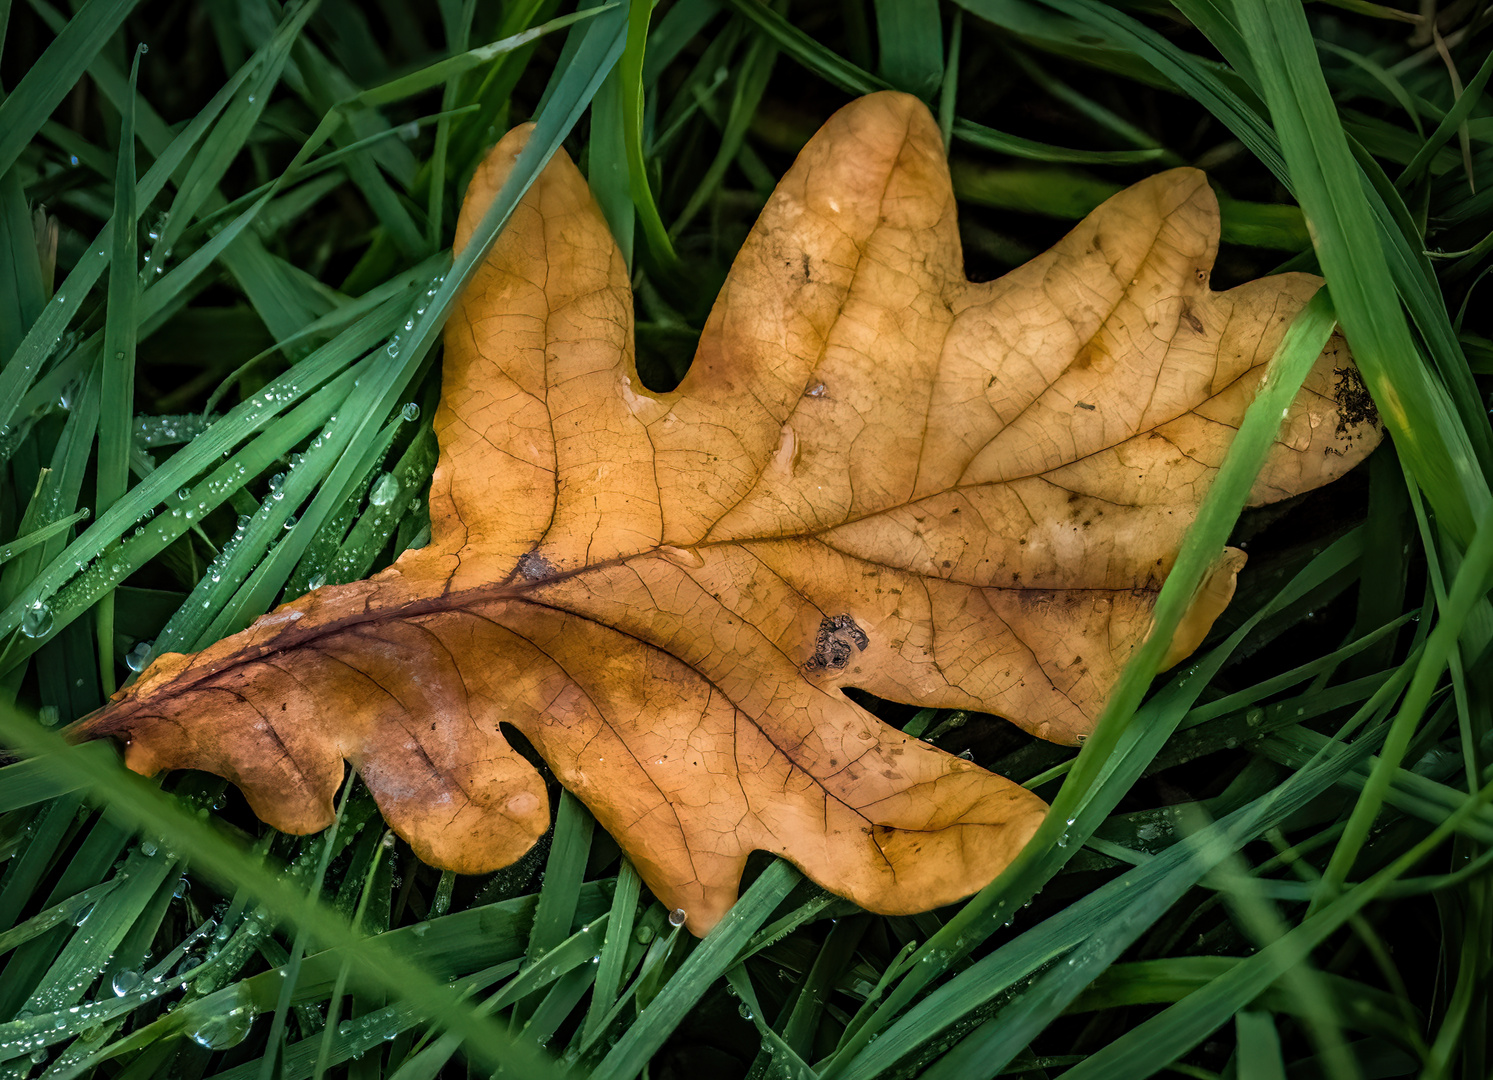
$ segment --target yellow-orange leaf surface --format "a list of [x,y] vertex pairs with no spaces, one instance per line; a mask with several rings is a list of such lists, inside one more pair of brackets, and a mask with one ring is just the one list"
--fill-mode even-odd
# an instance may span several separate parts
[[[734,264],[685,380],[673,393],[650,393],[635,374],[629,274],[581,174],[559,153],[520,205],[448,324],[430,543],[368,581],[314,591],[196,656],[165,655],[81,731],[124,738],[132,769],[201,768],[232,779],[267,823],[295,833],[327,826],[346,758],[361,773],[390,823],[427,862],[464,872],[488,871],[518,859],[548,827],[546,787],[498,729],[512,723],[615,837],[653,892],[701,934],[733,903],[747,853],[761,848],[792,860],[816,881],[874,911],[905,914],[949,903],[987,884],[1031,837],[1046,806],[1018,785],[889,728],[841,693],[849,685],[892,700],[993,711],[1046,739],[1072,743],[1091,726],[1124,661],[1147,630],[1154,598],[1275,346],[1319,279],[1288,273],[1214,294],[1207,284],[1218,238],[1217,204],[1201,172],[1181,169],[1154,176],[1110,199],[1050,251],[994,283],[966,281],[940,132],[917,100],[890,92],[857,100],[830,119],[783,179]],[[1350,362],[1335,338],[1292,408],[1253,495],[1264,503],[1312,488],[1346,471],[1377,442],[1377,431],[1338,410]],[[503,139],[473,180],[457,232],[462,246],[528,137],[521,129]],[[1224,561],[1175,655],[1191,651],[1232,590],[1239,558]]]

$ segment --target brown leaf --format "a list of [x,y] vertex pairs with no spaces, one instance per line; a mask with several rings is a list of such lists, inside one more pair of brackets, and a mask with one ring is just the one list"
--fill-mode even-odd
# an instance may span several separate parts
[[[122,737],[137,772],[193,766],[235,781],[263,820],[292,833],[328,825],[345,758],[362,774],[392,826],[431,864],[473,874],[512,863],[546,830],[545,785],[498,729],[513,724],[619,842],[653,892],[703,934],[733,902],[749,851],[780,853],[823,885],[876,912],[911,913],[957,900],[989,882],[1030,838],[1046,807],[1024,788],[888,727],[839,692],[848,685],[897,701],[998,712],[1039,737],[1071,743],[1088,730],[1126,658],[1147,630],[1154,598],[1272,351],[1319,279],[1287,273],[1214,294],[1207,285],[1218,237],[1217,204],[1201,173],[1183,168],[1152,177],[1110,199],[1046,254],[988,285],[965,280],[943,145],[927,110],[912,97],[888,93],[860,99],[833,116],[783,179],[737,259],[706,326],[693,367],[675,393],[650,393],[635,374],[629,275],[583,178],[560,153],[525,198],[448,324],[430,543],[368,581],[316,590],[196,656],[166,655],[81,730]],[[1253,494],[1264,503],[1315,487],[1351,468],[1379,439],[1375,427],[1342,416],[1332,395],[1350,360],[1334,338],[1292,409]],[[457,232],[464,245],[528,136],[522,128],[502,140],[473,180]],[[1231,553],[1200,596],[1173,653],[1190,652],[1229,597],[1243,555]]]

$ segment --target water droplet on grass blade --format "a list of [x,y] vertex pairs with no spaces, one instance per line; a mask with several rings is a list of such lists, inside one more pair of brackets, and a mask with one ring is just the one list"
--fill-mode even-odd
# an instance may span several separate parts
[[398,494],[400,486],[398,481],[391,473],[385,472],[378,479],[369,494],[369,503],[374,506],[387,506]]
[[246,1038],[252,1026],[254,1013],[246,1006],[239,1006],[206,1017],[189,1033],[193,1041],[210,1050],[223,1050],[237,1045]]
[[21,630],[24,635],[31,638],[37,638],[44,637],[51,632],[54,622],[51,610],[44,602],[38,601],[24,612],[21,622]]
[[133,672],[142,672],[148,664],[153,642],[149,641],[140,641],[126,654],[125,659],[126,666]]

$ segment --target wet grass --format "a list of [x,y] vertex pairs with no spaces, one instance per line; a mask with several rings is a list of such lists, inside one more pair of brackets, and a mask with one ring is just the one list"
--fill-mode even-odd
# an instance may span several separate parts
[[[1483,4],[1391,7],[1353,0],[1146,0],[844,0],[824,4],[702,0],[571,9],[550,0],[302,3],[0,3],[0,685],[0,738],[14,750],[0,782],[0,1075],[224,1077],[647,1076],[1207,1078],[1481,1077],[1489,1074],[1493,703],[1489,391],[1493,346],[1481,282],[1493,264],[1493,49]],[[1118,187],[1177,163],[1206,167],[1224,208],[1220,286],[1284,268],[1319,270],[1330,286],[1299,318],[1278,361],[1280,397],[1335,321],[1345,330],[1390,440],[1354,475],[1282,507],[1242,511],[1278,400],[1253,410],[1157,606],[1164,627],[1227,538],[1251,551],[1239,595],[1197,658],[1157,679],[1155,650],[1140,649],[1081,753],[1033,741],[993,717],[866,702],[886,720],[1035,788],[1055,811],[1015,866],[966,904],[914,918],[873,917],[813,888],[784,863],[758,860],[733,915],[704,942],[681,935],[579,803],[555,789],[554,832],[514,868],[463,879],[425,867],[385,829],[364,788],[349,780],[334,830],[308,839],[274,834],[221,779],[195,774],[134,778],[106,745],[64,749],[54,729],[90,711],[158,651],[200,648],[314,585],[360,578],[426,538],[441,323],[473,262],[448,256],[460,191],[485,150],[514,122],[538,121],[530,169],[561,145],[582,165],[635,272],[640,374],[656,389],[678,381],[735,251],[792,155],[839,104],[886,85],[922,95],[946,131],[970,276],[994,278],[1043,249]],[[470,251],[497,233],[511,205],[496,205]]]

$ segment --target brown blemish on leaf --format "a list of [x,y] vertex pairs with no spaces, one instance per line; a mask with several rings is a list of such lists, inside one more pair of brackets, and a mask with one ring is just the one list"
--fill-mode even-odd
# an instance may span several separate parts
[[[1075,744],[1086,736],[1124,662],[1146,633],[1158,589],[1286,324],[1321,282],[1284,273],[1216,294],[1206,284],[1219,236],[1216,200],[1196,170],[1164,171],[1109,199],[1052,249],[995,282],[964,278],[944,145],[924,105],[892,92],[855,101],[830,119],[780,182],[721,289],[687,378],[670,394],[647,391],[634,370],[629,272],[579,171],[559,153],[521,202],[448,322],[429,543],[370,580],[314,591],[194,656],[165,655],[74,735],[120,737],[137,772],[199,767],[233,779],[265,822],[301,834],[327,826],[346,760],[361,773],[391,825],[426,862],[469,874],[520,859],[550,823],[544,781],[500,732],[516,728],[619,842],[653,893],[703,934],[730,908],[747,855],[761,849],[792,860],[817,882],[873,911],[910,914],[953,902],[987,884],[1025,845],[1046,809],[1030,791],[886,726],[843,695],[842,684],[891,700],[998,713],[1042,737]],[[1345,472],[1378,442],[1378,429],[1333,390],[1347,355],[1334,347],[1314,367],[1256,486],[1261,502],[1307,490]],[[473,178],[457,228],[464,246],[528,137],[524,128],[505,136]],[[1200,641],[1233,584],[1226,566],[1201,594],[1174,652]]]
[[856,650],[864,652],[869,645],[869,637],[849,615],[842,614],[832,617],[826,617],[822,620],[815,639],[813,655],[805,665],[809,671],[844,669]]
[[518,574],[523,580],[531,582],[539,582],[555,576],[558,571],[554,565],[541,555],[536,552],[527,552],[519,558],[516,568]]
[[1356,428],[1368,426],[1377,430],[1380,426],[1379,414],[1360,372],[1355,366],[1334,368],[1336,381],[1332,395],[1338,409],[1338,422],[1335,432],[1340,436],[1347,436]]

